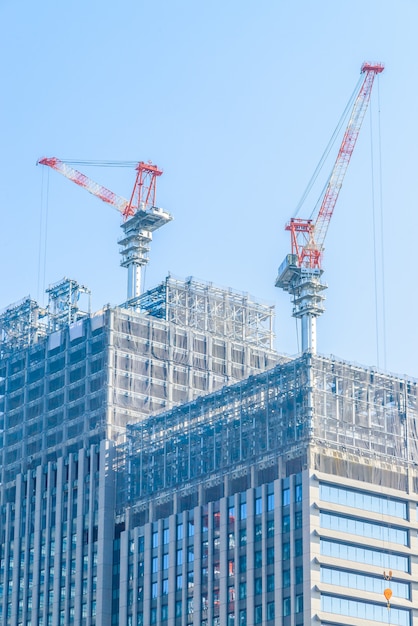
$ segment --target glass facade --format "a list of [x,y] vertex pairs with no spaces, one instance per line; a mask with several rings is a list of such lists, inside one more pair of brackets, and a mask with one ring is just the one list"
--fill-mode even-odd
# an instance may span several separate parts
[[320,512],[320,524],[321,528],[336,530],[337,531],[375,539],[379,541],[397,543],[405,546],[409,546],[409,531],[404,529],[394,527],[373,522],[330,513]]
[[384,623],[388,623],[388,616],[390,619],[390,624],[398,626],[410,626],[411,622],[410,610],[391,608],[389,614],[386,604],[379,604],[350,599],[335,596],[321,595],[321,610],[327,612],[360,619],[365,619]]
[[[369,574],[363,574],[356,572],[321,566],[321,582],[347,588],[383,594],[384,589],[387,587],[387,583],[382,576],[373,576]],[[390,587],[393,593],[394,597],[402,598],[410,600],[410,583],[397,581],[392,579],[390,582]]]
[[407,518],[407,509],[406,502],[396,499],[378,495],[366,492],[349,489],[339,486],[323,483],[320,486],[320,499],[323,501],[342,505],[361,509],[367,511],[377,513],[380,515],[388,515],[406,520]]

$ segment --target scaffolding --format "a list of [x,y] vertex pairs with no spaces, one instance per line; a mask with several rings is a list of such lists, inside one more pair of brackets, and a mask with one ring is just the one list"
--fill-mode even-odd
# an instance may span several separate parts
[[27,347],[32,345],[38,341],[40,337],[45,337],[47,330],[47,326],[45,322],[46,311],[40,307],[36,301],[27,296],[18,302],[10,305],[4,309],[0,315],[0,355],[3,356],[18,349]]
[[[64,277],[61,281],[49,286],[46,292],[48,296],[49,331],[54,332],[66,326],[89,316],[90,312],[90,290],[83,285],[81,285],[75,280]],[[87,296],[87,302],[84,308],[80,306],[80,298],[83,294]]]
[[[17,302],[6,307],[0,315],[0,356],[11,354],[16,350],[27,348],[37,343],[48,335],[82,319],[90,316],[90,292],[88,288],[78,283],[72,279],[64,278],[60,281],[49,286],[46,292],[48,296],[48,304],[46,308],[40,306],[35,300],[28,296]],[[80,298],[83,294],[88,296],[88,302],[86,308],[80,306]]]
[[273,328],[274,306],[270,305],[260,304],[247,294],[217,287],[212,284],[198,281],[192,277],[183,280],[177,279],[169,275],[159,286],[148,291],[134,301],[128,301],[127,306],[131,308],[135,308],[152,316],[178,325],[228,338],[234,338],[254,346],[266,348],[272,350],[274,337]]
[[405,487],[406,468],[414,467],[418,458],[417,407],[417,381],[402,379],[340,361],[308,355],[282,363],[270,370],[143,422],[128,427],[129,488],[131,503],[223,474],[281,458],[285,460],[291,473],[292,460],[301,459],[313,469],[396,487]]
[[[219,312],[217,328],[220,334],[181,324],[187,316],[184,310],[176,317],[171,303],[172,316],[169,320],[150,314],[158,310],[143,311],[132,308],[108,308],[93,315],[89,314],[89,291],[74,280],[64,279],[48,288],[49,303],[39,325],[36,302],[26,299],[17,306],[8,308],[3,318],[3,327],[9,330],[3,334],[2,357],[0,361],[0,429],[5,431],[3,445],[0,451],[0,467],[8,468],[3,480],[11,480],[19,467],[29,463],[35,467],[47,453],[52,459],[63,453],[65,447],[90,445],[104,438],[118,441],[125,440],[126,424],[136,422],[270,368],[280,359],[276,352],[264,347],[264,341],[258,346],[244,341],[241,327],[227,337],[222,332]],[[177,280],[174,288],[179,292],[190,291],[194,283],[188,285]],[[208,286],[209,294],[212,289],[220,300],[222,290]],[[80,301],[82,295],[87,301],[83,307]],[[195,289],[202,290],[203,286],[199,283]]]

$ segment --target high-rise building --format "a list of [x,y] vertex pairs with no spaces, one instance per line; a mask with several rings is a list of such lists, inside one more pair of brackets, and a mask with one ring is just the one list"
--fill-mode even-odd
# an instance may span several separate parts
[[297,626],[314,624],[356,626],[368,623],[418,626],[418,447],[416,382],[336,360],[306,354],[294,359],[280,357],[272,349],[272,309],[243,294],[169,276],[163,284],[141,296],[137,309],[110,306],[94,315],[80,309],[78,296],[88,292],[70,280],[51,287],[48,311],[28,298],[1,314],[2,350],[0,369],[2,483],[0,529],[0,623],[9,626],[117,625],[124,626]]

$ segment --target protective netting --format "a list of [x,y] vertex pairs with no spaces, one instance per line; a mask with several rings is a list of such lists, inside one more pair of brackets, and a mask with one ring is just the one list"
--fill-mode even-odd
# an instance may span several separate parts
[[417,382],[401,379],[339,361],[306,355],[298,359],[280,364],[273,369],[149,419],[129,428],[128,443],[130,497],[132,501],[184,484],[285,454],[287,459],[300,457],[310,450],[308,463],[312,469],[405,490],[407,482],[405,467],[413,468],[417,458]]

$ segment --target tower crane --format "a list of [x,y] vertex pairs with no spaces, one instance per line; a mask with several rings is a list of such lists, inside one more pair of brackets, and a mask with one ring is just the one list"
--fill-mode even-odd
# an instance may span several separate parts
[[287,291],[293,298],[293,317],[301,320],[302,352],[316,353],[316,318],[324,312],[322,292],[328,287],[320,281],[323,273],[322,260],[325,239],[346,171],[348,167],[369,102],[375,77],[384,70],[383,64],[372,64],[365,62],[360,69],[364,76],[357,94],[335,163],[322,196],[317,203],[317,210],[310,219],[291,218],[285,227],[291,237],[291,253],[287,255],[279,268],[275,286]]
[[172,220],[172,216],[167,212],[155,206],[156,196],[156,179],[164,173],[155,165],[150,162],[146,163],[142,161],[137,164],[136,169],[137,173],[133,189],[129,200],[119,196],[91,179],[74,168],[69,164],[55,157],[44,157],[37,163],[49,167],[60,173],[73,182],[82,187],[98,198],[114,207],[121,213],[123,220],[121,226],[125,235],[118,241],[121,247],[120,252],[122,257],[121,266],[128,269],[127,294],[128,303],[141,295],[141,270],[148,263],[150,246],[153,232]]

